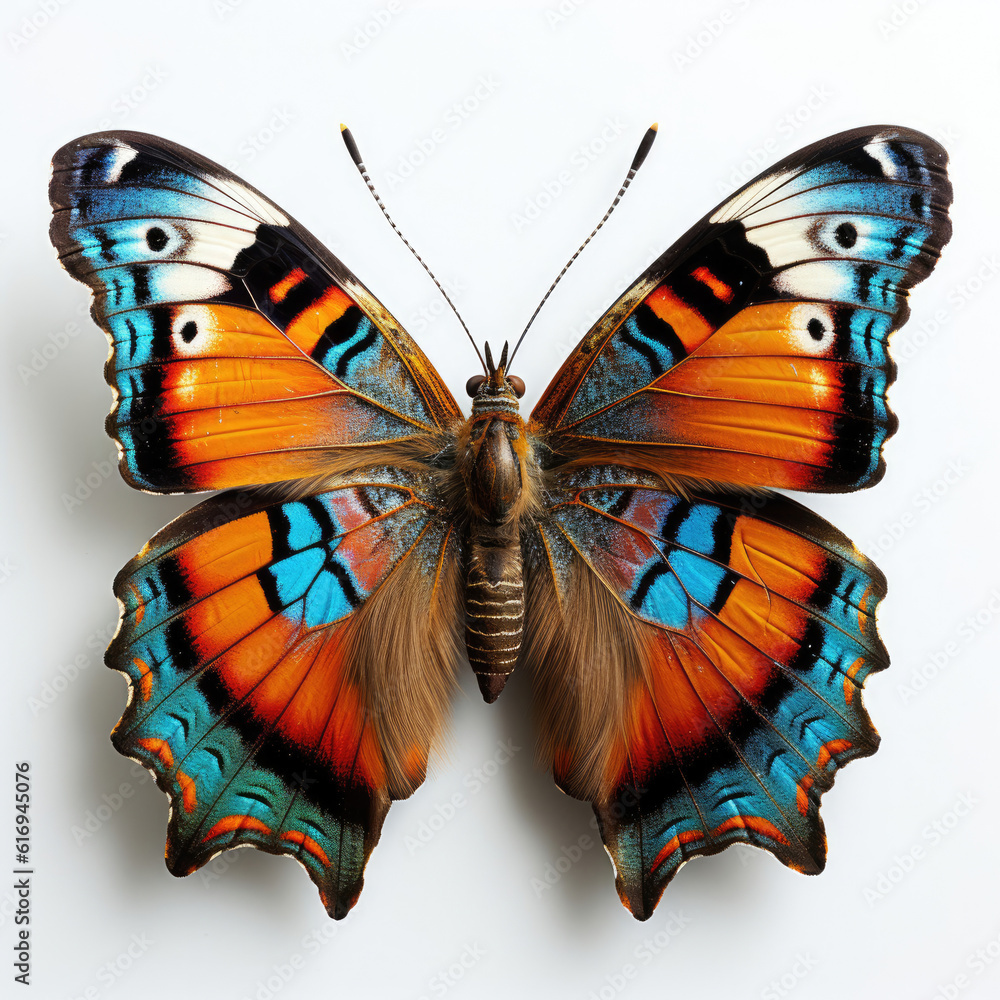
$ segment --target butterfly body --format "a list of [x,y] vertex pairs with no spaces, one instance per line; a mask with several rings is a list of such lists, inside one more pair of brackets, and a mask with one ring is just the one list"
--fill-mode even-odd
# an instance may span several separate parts
[[390,804],[418,788],[445,722],[459,654],[466,651],[487,702],[496,698],[514,665],[531,672],[542,756],[563,791],[592,802],[624,905],[644,920],[684,862],[740,842],[763,848],[797,871],[820,872],[827,854],[819,801],[844,764],[875,752],[879,741],[860,697],[865,678],[889,664],[874,619],[887,585],[880,571],[836,528],[773,488],[834,493],[871,486],[883,476],[882,446],[897,425],[884,397],[895,374],[887,339],[907,318],[909,290],[928,275],[950,236],[947,154],[931,137],[885,124],[850,130],[791,154],[710,212],[636,280],[572,352],[526,420],[518,412],[523,383],[506,372],[506,355],[469,383],[473,414],[467,419],[417,344],[358,279],[298,223],[227,169],[169,141],[134,132],[98,133],[67,144],[53,158],[51,238],[66,269],[95,291],[93,314],[112,344],[105,375],[116,393],[107,428],[120,445],[122,475],[135,487],[162,493],[221,490],[156,534],[114,581],[122,619],[106,661],[129,679],[130,700],[112,738],[118,750],[149,768],[171,801],[166,863],[186,875],[226,848],[244,845],[294,857],[310,872],[332,917],[353,907]]
[[473,401],[471,418],[460,433],[458,453],[465,493],[459,506],[470,512],[465,550],[465,628],[467,654],[487,703],[495,701],[518,660],[524,623],[524,592],[521,546],[522,523],[534,507],[539,475],[527,426],[520,415],[517,395],[505,376],[507,345],[495,369],[488,351],[489,376],[481,379]]

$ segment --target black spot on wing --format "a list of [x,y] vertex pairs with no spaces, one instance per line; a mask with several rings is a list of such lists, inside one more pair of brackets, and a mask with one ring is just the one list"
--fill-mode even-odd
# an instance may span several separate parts
[[194,649],[193,639],[182,616],[171,621],[164,629],[164,640],[173,665],[179,670],[186,673],[195,669],[198,665],[198,659]]
[[160,227],[154,226],[147,231],[145,236],[147,245],[151,251],[158,252],[166,246],[168,242],[168,237],[164,230]]
[[164,588],[165,595],[172,606],[176,608],[184,605],[191,599],[191,591],[186,580],[181,571],[179,562],[176,557],[168,556],[157,563],[159,578]]
[[134,360],[136,348],[137,348],[137,332],[134,324],[130,318],[126,317],[125,320],[125,324],[129,334],[129,359]]
[[101,256],[103,260],[109,263],[115,261],[115,255],[112,251],[116,241],[110,237],[105,227],[101,226],[95,226],[92,231],[94,236],[98,241],[101,251]]
[[872,280],[879,270],[874,264],[866,263],[862,263],[856,267],[857,287],[857,294],[860,300],[865,303],[869,301],[871,294],[871,286]]
[[148,310],[152,326],[152,340],[150,352],[152,357],[156,359],[167,359],[174,353],[174,346],[172,342],[172,316],[170,308],[159,306]]
[[891,249],[887,257],[888,260],[897,260],[903,256],[909,237],[916,231],[916,227],[910,226],[905,226],[900,229],[893,238],[891,242]]
[[128,267],[128,271],[132,280],[135,300],[137,305],[145,305],[149,303],[151,299],[151,295],[149,283],[149,269],[147,265],[137,264],[133,264]]
[[836,228],[834,234],[835,239],[839,246],[845,249],[849,249],[855,245],[858,235],[857,229],[852,222],[842,222]]

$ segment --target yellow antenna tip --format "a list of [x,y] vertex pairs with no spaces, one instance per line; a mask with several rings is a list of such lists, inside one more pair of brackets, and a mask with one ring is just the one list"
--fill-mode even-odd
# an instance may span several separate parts
[[345,123],[340,123],[340,128],[341,132],[345,131],[349,128],[348,127]]
[[658,131],[658,122],[654,122],[650,127],[653,131]]

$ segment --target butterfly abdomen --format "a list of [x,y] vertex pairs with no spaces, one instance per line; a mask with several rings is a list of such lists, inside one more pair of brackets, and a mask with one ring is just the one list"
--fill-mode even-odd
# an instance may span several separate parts
[[466,641],[468,656],[486,701],[492,703],[499,695],[518,658],[522,637],[524,613],[521,551],[519,544],[492,544],[472,538],[469,546],[466,573]]

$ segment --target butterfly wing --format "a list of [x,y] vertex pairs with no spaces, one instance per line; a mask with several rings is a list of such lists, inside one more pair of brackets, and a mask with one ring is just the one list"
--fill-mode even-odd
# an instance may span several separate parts
[[356,451],[412,441],[439,432],[462,417],[456,403],[419,348],[353,274],[300,225],[260,193],[221,166],[164,139],[131,131],[89,134],[61,148],[54,157],[50,196],[54,212],[50,235],[67,270],[94,291],[93,315],[112,343],[105,374],[117,396],[107,426],[121,448],[121,472],[130,485],[153,492],[190,492],[286,480],[328,472],[335,452],[347,468],[363,464]]
[[871,485],[883,475],[882,446],[896,426],[884,396],[894,374],[886,339],[908,317],[907,290],[928,275],[950,234],[946,153],[932,139],[913,131],[883,125],[836,135],[788,157],[715,209],[649,268],[584,338],[549,386],[532,414],[547,490],[546,511],[526,541],[528,637],[522,658],[534,672],[543,743],[557,781],[568,793],[593,802],[625,906],[645,920],[682,862],[741,841],[767,849],[792,868],[811,873],[823,869],[826,847],[818,803],[841,765],[875,751],[878,739],[860,700],[863,680],[888,663],[873,617],[886,588],[880,572],[836,529],[801,506],[762,487],[841,492]]
[[166,853],[170,871],[187,875],[223,849],[245,845],[299,859],[318,886],[330,915],[342,918],[358,898],[365,866],[391,801],[408,795],[423,781],[429,748],[444,720],[458,643],[458,546],[429,465],[462,414],[417,346],[355,277],[296,222],[246,183],[210,160],[154,136],[119,131],[88,136],[67,145],[53,158],[51,238],[69,272],[94,290],[93,314],[112,342],[106,373],[116,397],[107,428],[120,444],[122,476],[133,486],[162,493],[229,488],[173,522],[150,541],[115,580],[123,617],[106,659],[130,680],[129,704],[112,737],[117,750],[150,768],[172,803]]
[[883,576],[841,533],[802,506],[772,493],[744,497],[695,490],[682,498],[656,477],[622,468],[594,468],[578,472],[554,501],[549,518],[531,544],[526,659],[535,666],[543,741],[560,788],[594,803],[605,843],[614,861],[619,895],[635,917],[646,919],[682,862],[741,841],[765,848],[796,870],[814,874],[824,867],[826,849],[819,799],[848,760],[874,753],[879,741],[860,700],[865,677],[889,663],[875,628],[875,609],[886,591]]
[[581,341],[543,395],[533,414],[562,458],[633,465],[665,475],[681,475],[720,482],[811,491],[848,491],[876,483],[884,472],[881,448],[897,425],[884,397],[896,370],[886,351],[888,335],[906,321],[908,289],[928,275],[952,230],[946,213],[952,198],[944,150],[925,134],[879,125],[842,133],[802,149],[754,180],[698,223],[644,273]]
[[290,500],[241,490],[218,494],[167,526],[121,571],[114,585],[123,615],[107,661],[129,678],[130,702],[112,737],[117,750],[152,769],[171,802],[166,858],[172,873],[187,875],[222,850],[243,845],[295,857],[307,869],[332,917],[346,916],[361,890],[363,872],[391,800],[408,796],[424,779],[428,750],[445,717],[458,645],[459,597],[457,542],[427,486],[399,468],[374,468],[344,485]]

